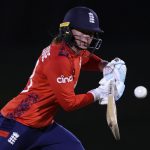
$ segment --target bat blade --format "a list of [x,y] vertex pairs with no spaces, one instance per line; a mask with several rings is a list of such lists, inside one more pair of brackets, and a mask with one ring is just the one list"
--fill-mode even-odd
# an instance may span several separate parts
[[114,85],[112,81],[110,84],[110,89],[108,99],[108,101],[106,115],[107,123],[112,132],[113,135],[116,140],[120,140],[120,134],[118,125],[117,116],[117,112],[116,105],[114,97]]

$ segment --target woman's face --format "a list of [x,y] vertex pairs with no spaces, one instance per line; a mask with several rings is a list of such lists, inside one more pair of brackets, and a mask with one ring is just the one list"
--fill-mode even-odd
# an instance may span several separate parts
[[82,49],[87,49],[91,42],[93,38],[93,34],[86,33],[81,31],[75,30],[77,29],[72,29],[72,33],[75,39],[77,46]]

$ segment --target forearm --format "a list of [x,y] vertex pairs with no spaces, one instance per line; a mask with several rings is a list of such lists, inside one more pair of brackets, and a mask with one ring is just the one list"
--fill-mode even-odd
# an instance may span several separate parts
[[92,94],[91,93],[87,93],[85,94],[81,94],[75,95],[71,97],[67,97],[61,98],[58,99],[57,102],[65,111],[73,111],[84,107],[94,102],[94,98]]
[[104,67],[106,66],[108,62],[93,54],[90,56],[89,55],[89,59],[88,62],[82,65],[82,70],[87,71],[101,71],[102,72]]

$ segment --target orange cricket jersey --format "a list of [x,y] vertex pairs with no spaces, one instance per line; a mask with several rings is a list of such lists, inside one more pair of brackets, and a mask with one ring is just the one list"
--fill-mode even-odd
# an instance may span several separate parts
[[53,123],[55,114],[60,106],[67,111],[71,111],[85,106],[93,102],[93,95],[89,93],[83,94],[75,94],[74,89],[77,83],[80,72],[81,67],[86,70],[99,70],[98,67],[99,62],[102,60],[94,54],[89,58],[90,52],[86,50],[82,50],[78,55],[72,50],[63,42],[59,44],[54,44],[54,43],[50,45],[42,51],[41,55],[38,59],[32,74],[29,79],[27,84],[25,88],[19,95],[15,97],[11,100],[2,108],[1,113],[4,116],[8,118],[13,119],[23,124],[31,127],[40,128],[47,126]]

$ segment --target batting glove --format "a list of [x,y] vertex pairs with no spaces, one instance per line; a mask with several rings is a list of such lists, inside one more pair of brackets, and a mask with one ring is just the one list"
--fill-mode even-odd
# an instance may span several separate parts
[[124,82],[125,81],[127,69],[124,61],[119,58],[116,58],[110,62],[104,67],[103,72],[103,78],[104,76],[105,80],[109,81],[110,80],[114,80],[114,79],[118,81]]
[[[99,101],[99,104],[104,105],[108,103],[109,88],[110,82],[113,80],[106,81],[105,79],[101,79],[99,83],[100,83],[100,86],[97,88],[90,91],[88,92],[92,93],[92,94],[94,97],[94,101]],[[123,82],[119,81],[114,81],[115,86],[114,93],[114,97],[116,101],[120,99],[123,94],[123,93],[125,89],[125,84]]]
[[101,103],[104,99],[106,99],[107,96],[108,98],[109,90],[109,82],[105,82],[105,84],[101,84],[98,88],[91,90],[88,92],[92,93],[93,97],[94,97],[94,101],[98,101],[97,100]]

